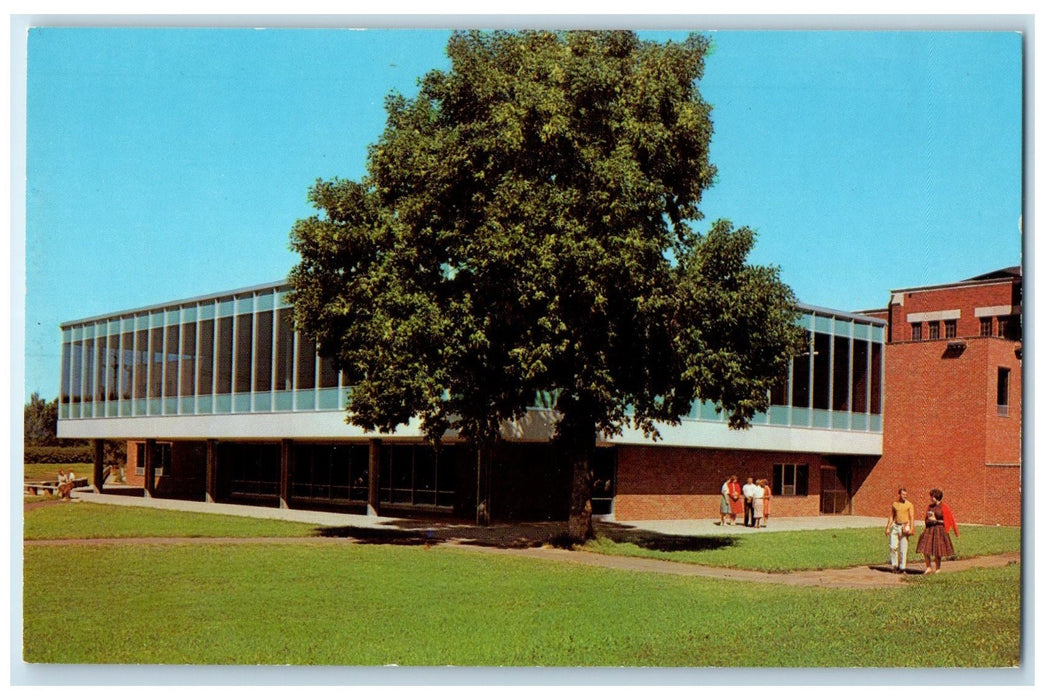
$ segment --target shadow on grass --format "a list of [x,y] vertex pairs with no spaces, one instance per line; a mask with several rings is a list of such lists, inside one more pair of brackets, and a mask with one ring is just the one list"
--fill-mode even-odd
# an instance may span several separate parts
[[617,543],[633,544],[644,549],[665,552],[677,552],[688,551],[697,552],[723,549],[734,545],[738,538],[734,536],[719,536],[675,535],[656,532],[610,523],[600,523],[596,530],[597,535]]
[[[463,522],[403,520],[391,521],[380,527],[347,526],[318,528],[317,534],[322,537],[349,538],[363,544],[426,546],[449,543],[505,549],[521,549],[543,547],[570,549],[575,545],[568,537],[566,522],[517,523],[493,524],[485,527]],[[596,535],[618,543],[630,543],[644,549],[666,552],[695,551],[707,551],[725,548],[733,545],[737,538],[729,536],[690,536],[665,534],[612,523],[600,522],[595,524]]]

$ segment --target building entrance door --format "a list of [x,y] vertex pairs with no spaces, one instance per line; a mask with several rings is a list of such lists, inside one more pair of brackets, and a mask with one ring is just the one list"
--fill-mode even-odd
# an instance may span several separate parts
[[616,447],[602,447],[595,450],[592,460],[593,481],[591,495],[592,511],[593,515],[610,515],[613,511],[613,499],[615,495],[616,481]]
[[845,483],[845,474],[840,472],[839,468],[833,465],[822,465],[820,475],[820,514],[838,514],[847,512],[849,505],[849,496],[847,487]]

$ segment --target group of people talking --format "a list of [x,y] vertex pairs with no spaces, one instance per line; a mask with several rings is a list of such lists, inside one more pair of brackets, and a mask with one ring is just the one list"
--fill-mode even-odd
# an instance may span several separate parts
[[719,525],[736,525],[737,517],[743,514],[744,525],[748,527],[762,528],[766,527],[770,511],[771,489],[767,480],[748,477],[745,484],[741,486],[737,475],[731,475],[721,487],[720,516]]
[[[951,510],[943,501],[943,491],[938,488],[934,488],[929,491],[930,501],[925,512],[924,529],[917,541],[916,552],[922,554],[925,560],[925,574],[933,574],[940,570],[942,558],[955,555],[955,551],[949,535],[951,530],[959,537],[958,527]],[[902,573],[906,571],[909,538],[915,534],[915,511],[913,503],[907,499],[907,488],[901,487],[898,491],[897,499],[892,505],[891,515],[886,527],[886,533],[889,539],[890,562],[893,573]]]

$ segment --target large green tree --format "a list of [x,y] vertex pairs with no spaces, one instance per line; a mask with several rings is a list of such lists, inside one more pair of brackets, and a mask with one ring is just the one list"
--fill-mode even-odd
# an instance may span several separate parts
[[389,432],[416,416],[430,439],[437,440],[451,429],[481,447],[497,439],[505,422],[522,418],[540,391],[552,397],[558,420],[554,437],[574,465],[570,534],[579,541],[591,536],[589,460],[599,434],[611,436],[631,425],[656,438],[656,422],[676,424],[697,399],[713,401],[728,414],[730,427],[743,428],[755,412],[767,409],[769,386],[782,375],[798,341],[794,298],[774,268],[747,264],[755,234],[721,220],[699,233],[701,195],[716,176],[707,154],[712,131],[710,108],[697,89],[709,40],[694,34],[681,43],[644,42],[629,32],[533,32],[454,33],[446,47],[452,68],[423,76],[416,98],[388,97],[386,131],[369,150],[366,176],[360,181],[318,181],[308,195],[320,214],[295,223],[290,244],[301,258],[290,274],[297,321],[346,372],[353,384],[347,420],[370,431]]

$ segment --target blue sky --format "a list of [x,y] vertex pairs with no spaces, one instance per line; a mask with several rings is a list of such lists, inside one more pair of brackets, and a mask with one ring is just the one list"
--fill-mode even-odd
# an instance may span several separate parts
[[[316,178],[361,177],[367,148],[384,128],[383,100],[393,89],[412,96],[417,78],[433,68],[447,68],[445,32],[429,30],[133,29],[44,28],[31,30],[28,45],[26,133],[26,263],[25,395],[57,396],[60,322],[282,279],[294,263],[287,236],[295,220],[313,214],[305,196]],[[720,217],[759,231],[753,262],[778,265],[783,278],[805,303],[848,311],[883,307],[891,289],[958,280],[1021,262],[1022,74],[1021,36],[1012,32],[726,32],[711,32],[715,46],[699,89],[714,107],[711,158],[719,170],[718,183],[704,195],[702,228]],[[645,38],[683,38],[684,34],[643,33]]]

